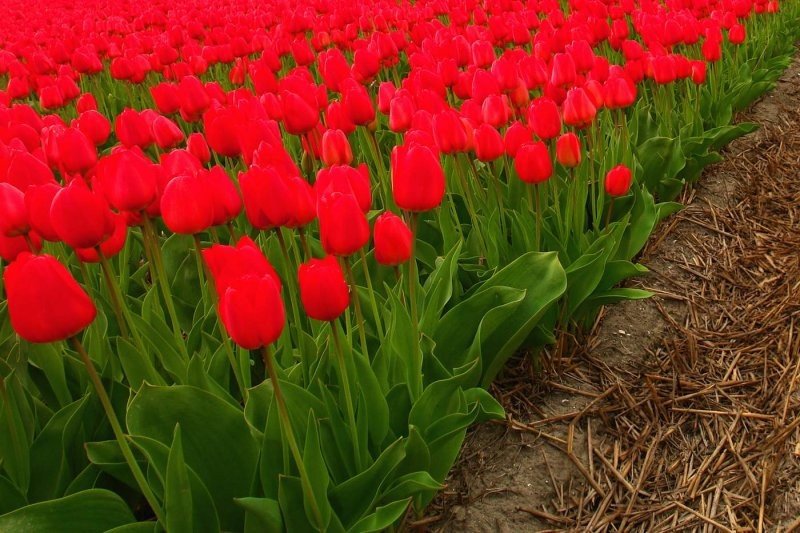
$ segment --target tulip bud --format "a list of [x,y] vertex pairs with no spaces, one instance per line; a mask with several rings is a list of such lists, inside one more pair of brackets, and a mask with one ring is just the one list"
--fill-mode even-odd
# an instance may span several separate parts
[[563,105],[563,114],[564,122],[572,127],[583,128],[591,124],[595,117],[597,110],[583,88],[578,87],[569,90]]
[[246,236],[241,238],[235,246],[221,245],[217,244],[202,250],[202,256],[210,271],[216,289],[221,299],[227,288],[237,279],[245,276],[259,277],[269,276],[273,278],[280,289],[280,279],[277,273],[253,240]]
[[481,161],[485,162],[492,161],[500,157],[504,154],[505,150],[503,139],[497,129],[488,124],[483,124],[475,130],[474,139],[476,156]]
[[25,202],[31,227],[42,236],[46,240],[55,242],[59,240],[58,235],[52,225],[50,213],[52,204],[56,194],[61,190],[61,187],[55,183],[48,183],[30,187],[25,194]]
[[25,202],[25,195],[18,189],[7,183],[0,183],[0,234],[6,237],[17,237],[27,234],[30,230],[30,226],[28,213]]
[[632,181],[632,174],[630,169],[624,165],[617,165],[608,172],[605,178],[604,186],[606,191],[610,196],[615,197],[623,196],[627,194],[630,188]]
[[160,202],[160,210],[165,224],[170,231],[180,234],[194,234],[199,233],[207,229],[212,225],[214,217],[214,204],[211,196],[212,192],[207,186],[207,181],[198,175],[182,175],[171,179],[164,189]]
[[187,140],[187,150],[199,160],[203,165],[208,164],[211,158],[210,150],[202,134],[200,133],[191,133]]
[[392,190],[394,199],[397,206],[408,211],[427,211],[435,208],[440,205],[445,193],[445,177],[438,157],[429,147],[418,144],[397,146],[393,149],[391,158],[392,174]]
[[504,139],[505,150],[507,155],[511,157],[515,157],[520,146],[526,143],[530,143],[533,139],[531,130],[520,122],[516,121],[506,131]]
[[243,202],[235,185],[223,168],[219,166],[215,166],[208,170],[201,170],[198,175],[204,180],[212,200],[213,210],[212,225],[216,226],[224,224],[231,221],[237,217],[241,211],[243,206]]
[[135,146],[145,149],[153,143],[153,139],[149,125],[143,116],[135,110],[126,107],[115,119],[115,130],[117,138],[124,146],[129,148]]
[[557,105],[551,98],[545,97],[535,99],[529,109],[529,121],[534,133],[542,140],[547,140],[558,136],[561,130],[561,120]]
[[252,167],[246,172],[240,173],[239,182],[242,193],[246,215],[248,220],[254,228],[263,230],[285,225],[292,217],[292,193],[284,178],[273,168]]
[[413,236],[411,231],[402,219],[393,213],[386,211],[377,218],[374,227],[375,260],[380,264],[388,266],[396,266],[409,260],[411,256],[412,242]]
[[245,276],[232,281],[220,298],[219,307],[220,320],[233,341],[244,349],[253,350],[273,343],[279,338],[285,325],[285,311],[279,287],[274,278],[270,276],[257,277]]
[[320,223],[320,237],[323,247],[328,254],[340,256],[347,256],[352,255],[368,243],[370,234],[368,221],[358,205],[358,201],[354,195],[334,191],[322,195],[317,206],[317,212]]
[[558,162],[565,167],[575,167],[579,165],[581,161],[581,148],[579,139],[574,133],[569,132],[560,136],[557,141],[556,148],[556,157]]
[[81,179],[75,179],[70,184],[59,191],[54,197],[50,212],[51,221],[53,228],[61,240],[73,248],[89,248],[99,245],[113,229],[113,222],[109,208],[102,197],[89,189],[85,182]]
[[[99,246],[100,251],[105,258],[113,257],[119,253],[125,245],[127,234],[128,225],[125,216],[120,214],[112,215],[113,221],[113,231]],[[81,249],[75,249],[76,254],[81,261],[87,263],[95,263],[100,262],[100,255],[96,248],[91,248]]]
[[391,101],[389,111],[389,128],[395,132],[406,132],[411,126],[414,113],[414,104],[410,97],[403,95],[397,95]]
[[184,138],[184,134],[180,129],[175,122],[164,116],[157,116],[153,122],[152,127],[152,131],[153,137],[158,147],[164,150],[172,148],[182,142]]
[[68,128],[57,136],[58,157],[62,170],[70,174],[77,173],[83,174],[94,167],[97,162],[97,151],[94,142],[89,138],[78,128]]
[[729,30],[728,35],[728,39],[731,44],[736,45],[741,45],[745,41],[746,35],[746,29],[742,24],[736,23]]
[[96,179],[97,186],[104,195],[113,208],[119,211],[141,211],[148,207],[157,199],[158,191],[157,175],[155,165],[140,152],[132,150],[121,150],[115,152],[99,161],[97,166]]
[[322,141],[322,159],[326,166],[339,165],[348,165],[352,162],[353,158],[351,147],[345,134],[340,130],[328,130],[323,134]]
[[337,318],[348,308],[350,301],[349,288],[339,264],[334,256],[327,256],[323,259],[312,259],[300,266],[298,274],[301,300],[307,315],[313,319],[323,321],[331,321]]
[[96,315],[96,309],[90,298],[60,262],[52,256],[44,255],[36,256],[23,251],[4,271],[4,281],[7,293],[8,309],[11,325],[20,337],[32,343],[48,343],[66,339],[75,335],[91,324]]
[[546,145],[542,141],[522,145],[518,151],[514,161],[514,166],[520,179],[524,182],[534,184],[545,182],[552,176],[553,170],[552,162]]

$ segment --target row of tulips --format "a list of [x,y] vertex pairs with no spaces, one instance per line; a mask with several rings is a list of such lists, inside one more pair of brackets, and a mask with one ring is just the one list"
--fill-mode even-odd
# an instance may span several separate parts
[[381,531],[421,512],[441,487],[471,424],[505,415],[486,389],[513,353],[561,343],[564,330],[591,323],[602,305],[650,294],[618,284],[647,270],[634,262],[658,221],[680,208],[673,198],[721,156],[715,150],[754,127],[730,124],[734,113],[768,90],[791,59],[799,5],[775,0],[652,0],[345,2],[186,2],[57,1],[39,5],[10,0],[0,10],[0,217],[0,250],[3,272],[0,317],[0,531]]

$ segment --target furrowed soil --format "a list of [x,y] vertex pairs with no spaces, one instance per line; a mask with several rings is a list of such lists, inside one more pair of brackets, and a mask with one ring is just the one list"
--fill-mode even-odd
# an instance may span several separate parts
[[507,409],[508,420],[472,429],[442,494],[429,508],[426,517],[410,525],[419,530],[485,532],[562,530],[585,531],[800,531],[800,261],[800,60],[796,59],[772,91],[737,120],[759,123],[758,131],[734,142],[724,150],[725,161],[709,169],[696,186],[684,192],[685,209],[662,224],[640,259],[651,272],[630,284],[656,293],[652,299],[626,302],[607,308],[591,333],[569,340],[568,349],[543,355],[545,372],[535,372],[524,356],[517,359],[491,390]]

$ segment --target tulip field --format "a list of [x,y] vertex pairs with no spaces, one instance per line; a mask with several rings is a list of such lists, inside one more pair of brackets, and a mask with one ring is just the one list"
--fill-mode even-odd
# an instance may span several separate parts
[[279,531],[371,532],[402,529],[421,514],[443,485],[472,424],[504,417],[504,409],[487,389],[515,353],[534,356],[593,323],[602,307],[621,300],[649,298],[649,292],[620,284],[648,270],[636,261],[658,222],[681,209],[676,197],[721,158],[717,150],[755,128],[733,117],[769,90],[793,57],[800,6],[795,0],[210,0],[203,2],[101,0],[5,1],[0,12],[0,532]]

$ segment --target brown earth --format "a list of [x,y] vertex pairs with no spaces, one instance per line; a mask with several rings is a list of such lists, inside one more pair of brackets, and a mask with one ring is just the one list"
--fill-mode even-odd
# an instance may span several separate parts
[[482,425],[471,431],[445,490],[416,525],[419,530],[480,532],[564,530],[581,531],[800,531],[800,349],[800,101],[800,60],[795,61],[772,92],[738,119],[759,123],[762,128],[725,148],[725,161],[708,170],[695,188],[684,192],[685,209],[660,226],[640,260],[651,273],[631,284],[657,293],[649,300],[625,302],[606,309],[591,334],[572,340],[564,355],[544,354],[545,372],[535,374],[527,358],[520,358],[492,389],[510,414],[506,423]]

